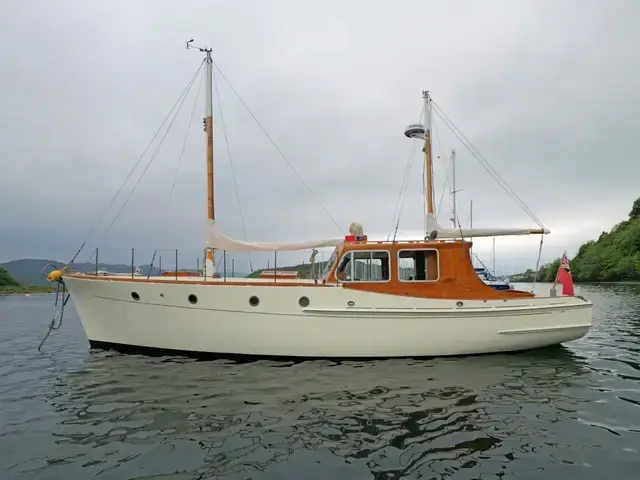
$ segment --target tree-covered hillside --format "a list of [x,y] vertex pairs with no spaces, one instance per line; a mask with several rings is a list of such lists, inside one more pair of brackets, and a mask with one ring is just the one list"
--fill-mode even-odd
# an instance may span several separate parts
[[[580,247],[575,257],[569,260],[570,262],[572,275],[575,282],[624,281],[635,281],[640,280],[640,198],[634,201],[628,219],[617,224],[608,232],[603,231],[597,240],[589,240]],[[541,266],[537,276],[537,281],[553,282],[561,260],[558,258],[549,264]],[[512,276],[511,281],[533,282],[534,272],[530,269],[520,274]]]
[[7,270],[2,267],[0,267],[0,287],[13,287],[18,286],[21,284],[13,278],[7,271]]
[[34,286],[22,284],[15,279],[13,277],[6,269],[0,266],[0,295],[23,293],[45,293],[55,291],[55,286]]
[[[550,262],[539,267],[538,274],[535,281],[542,282],[553,282],[557,273],[560,263],[560,257]],[[528,268],[525,272],[511,276],[510,279],[513,282],[533,282],[534,278],[534,271]]]
[[576,256],[571,262],[572,272],[574,280],[586,282],[593,281],[627,281],[640,280],[640,197],[633,204],[628,220],[618,223],[608,233],[603,231],[597,240],[588,241],[580,247]]

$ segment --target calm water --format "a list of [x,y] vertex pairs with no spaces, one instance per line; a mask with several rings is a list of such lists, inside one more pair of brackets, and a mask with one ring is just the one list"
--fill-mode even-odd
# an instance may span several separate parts
[[449,359],[333,363],[316,361],[299,363],[209,361],[133,356],[90,350],[74,309],[68,309],[62,330],[53,333],[40,354],[37,349],[51,315],[53,295],[0,297],[0,479],[83,479],[97,476],[101,479],[336,479],[525,478],[636,479],[640,460],[640,285],[581,287],[578,291],[594,300],[594,327],[587,338],[561,347],[522,354],[494,355]]

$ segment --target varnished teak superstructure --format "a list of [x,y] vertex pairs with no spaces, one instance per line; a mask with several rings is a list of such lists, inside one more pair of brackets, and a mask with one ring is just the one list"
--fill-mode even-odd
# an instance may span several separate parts
[[[404,134],[425,141],[427,239],[419,241],[372,241],[363,236],[357,223],[349,237],[296,244],[254,243],[235,240],[223,235],[215,222],[212,143],[213,131],[211,92],[212,65],[210,49],[201,49],[206,55],[208,93],[205,108],[205,130],[207,134],[208,250],[203,277],[177,276],[139,277],[105,276],[64,272],[63,279],[71,293],[89,341],[95,346],[138,347],[197,353],[299,357],[351,358],[454,355],[519,350],[546,346],[583,337],[591,326],[591,303],[580,297],[553,296],[539,297],[527,292],[511,290],[499,291],[487,286],[474,271],[470,255],[470,237],[548,233],[544,230],[518,229],[444,229],[437,224],[433,204],[431,148],[431,101],[428,93],[424,93],[426,125],[410,125]],[[316,279],[260,278],[256,279],[212,278],[213,250],[294,250],[332,246],[336,249],[321,276]]]

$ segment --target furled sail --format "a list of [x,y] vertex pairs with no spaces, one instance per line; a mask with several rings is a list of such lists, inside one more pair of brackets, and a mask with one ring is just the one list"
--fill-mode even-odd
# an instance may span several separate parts
[[229,251],[291,251],[325,247],[335,247],[344,243],[344,238],[338,239],[327,239],[314,241],[295,243],[263,242],[253,242],[238,240],[229,237],[222,233],[215,221],[209,220],[207,226],[207,233],[206,237],[207,243],[207,247],[220,250]]
[[482,237],[510,236],[521,235],[544,234],[549,234],[551,230],[545,229],[517,228],[471,228],[467,229],[453,228],[444,228],[438,225],[437,221],[434,215],[430,214],[427,218],[427,235],[435,239],[454,239]]

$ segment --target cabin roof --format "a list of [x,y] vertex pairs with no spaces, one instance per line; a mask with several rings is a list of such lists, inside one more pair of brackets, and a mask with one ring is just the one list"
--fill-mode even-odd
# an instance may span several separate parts
[[414,240],[392,241],[376,241],[366,240],[368,241],[354,242],[346,242],[342,248],[350,250],[387,250],[391,249],[420,248],[448,249],[453,248],[459,248],[463,245],[471,245],[472,242],[464,240]]

